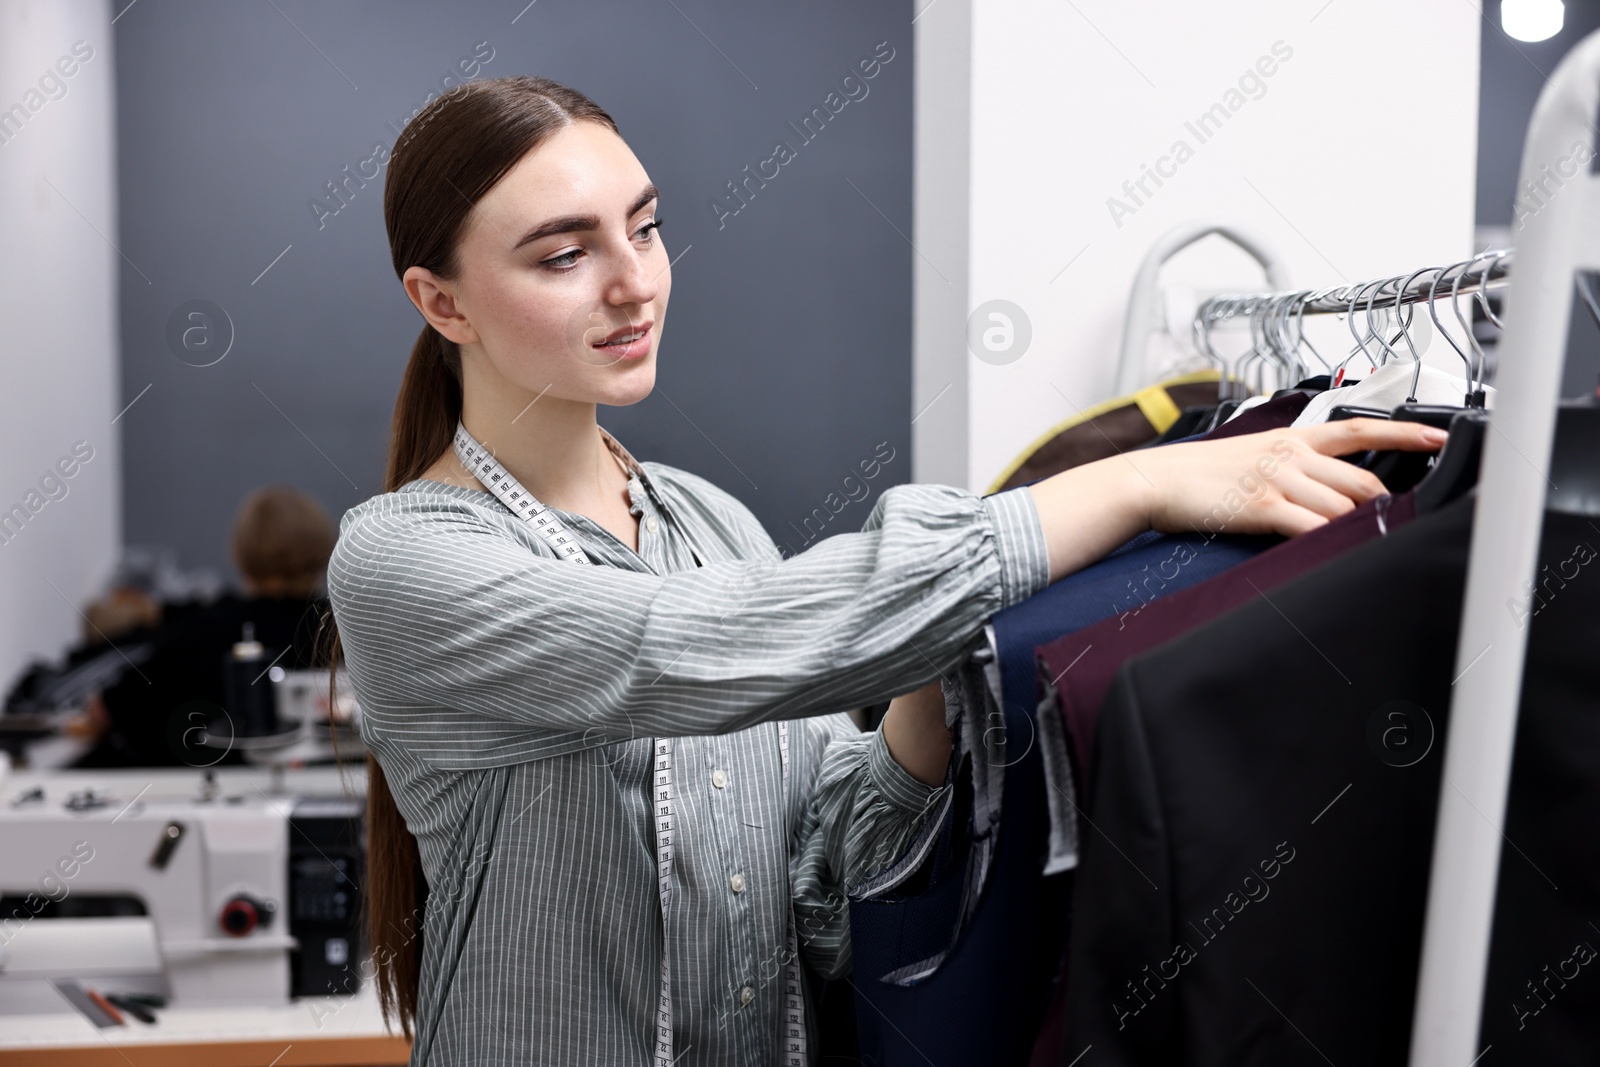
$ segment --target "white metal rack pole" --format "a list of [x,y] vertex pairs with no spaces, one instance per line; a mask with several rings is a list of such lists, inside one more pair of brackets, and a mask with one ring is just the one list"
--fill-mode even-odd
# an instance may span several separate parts
[[1520,168],[1515,284],[1508,290],[1492,430],[1485,441],[1443,771],[1411,1046],[1410,1067],[1470,1067],[1485,1051],[1477,1047],[1509,777],[1528,633],[1506,607],[1535,574],[1552,442],[1576,270],[1600,267],[1600,180],[1589,172],[1600,108],[1600,32],[1582,40],[1559,65],[1539,98],[1530,126]]

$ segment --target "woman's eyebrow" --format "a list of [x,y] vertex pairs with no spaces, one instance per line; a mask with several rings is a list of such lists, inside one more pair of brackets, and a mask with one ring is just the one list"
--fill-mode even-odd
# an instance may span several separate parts
[[[591,213],[556,217],[541,223],[530,230],[513,246],[513,250],[538,239],[557,234],[597,230],[601,224],[599,217]],[[660,195],[653,183],[648,183],[625,213],[629,218],[652,200]]]

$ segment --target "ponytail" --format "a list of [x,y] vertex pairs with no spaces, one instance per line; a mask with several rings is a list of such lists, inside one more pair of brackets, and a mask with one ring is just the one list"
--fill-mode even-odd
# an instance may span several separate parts
[[384,482],[384,492],[392,492],[422,474],[451,446],[462,408],[461,360],[459,347],[425,322],[404,371],[393,417],[390,446]]
[[[379,1004],[385,1018],[398,1018],[404,1036],[410,1040],[416,1013],[427,886],[417,842],[396,805],[379,761],[369,753],[367,759],[365,915]],[[393,418],[384,490],[389,493],[421,475],[451,444],[462,405],[459,347],[425,323],[405,368]],[[342,657],[342,645],[330,612],[328,664],[337,665]],[[330,674],[329,707],[336,707],[333,678]]]
[[[406,125],[388,159],[384,190],[384,214],[394,268],[398,277],[417,265],[444,279],[458,278],[457,246],[476,203],[526,155],[556,131],[582,120],[619,133],[611,117],[584,94],[548,79],[521,75],[465,82],[433,100]],[[397,1017],[405,1037],[412,1037],[417,1007],[428,889],[416,840],[397,806],[380,763],[369,752],[367,766],[365,910],[379,1003],[386,1019]],[[383,490],[389,493],[418,478],[451,448],[463,401],[463,374],[460,347],[425,322],[405,368],[393,416]],[[325,618],[326,665],[337,668],[343,650],[331,610]],[[448,109],[448,122],[432,121]],[[330,676],[330,708],[335,693]]]

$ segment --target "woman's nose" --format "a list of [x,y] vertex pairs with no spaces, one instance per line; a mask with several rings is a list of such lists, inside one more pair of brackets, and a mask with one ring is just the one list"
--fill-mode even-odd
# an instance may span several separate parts
[[647,303],[655,298],[659,285],[659,280],[667,265],[660,261],[647,250],[640,250],[630,245],[625,253],[616,258],[617,267],[610,284],[612,299],[618,303]]

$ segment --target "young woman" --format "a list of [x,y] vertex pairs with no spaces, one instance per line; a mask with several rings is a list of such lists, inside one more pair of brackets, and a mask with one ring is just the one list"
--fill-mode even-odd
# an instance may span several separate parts
[[[384,211],[395,269],[424,320],[397,398],[385,492],[346,513],[327,576],[330,596],[370,750],[368,903],[378,986],[386,1008],[415,1036],[413,1064],[792,1064],[815,1046],[795,953],[830,978],[850,969],[846,893],[899,856],[943,791],[950,748],[938,678],[974,648],[987,618],[1147,529],[1186,530],[1226,499],[1245,500],[1229,531],[1301,533],[1384,491],[1372,475],[1333,457],[1367,448],[1434,449],[1443,437],[1416,425],[1361,420],[1140,451],[984,498],[951,486],[901,485],[884,491],[861,532],[836,535],[787,560],[741,502],[697,475],[633,457],[596,423],[596,405],[632,405],[650,394],[672,280],[652,183],[606,113],[582,94],[542,78],[514,77],[467,82],[414,117],[388,163]],[[880,730],[862,734],[844,710],[893,698]]]

